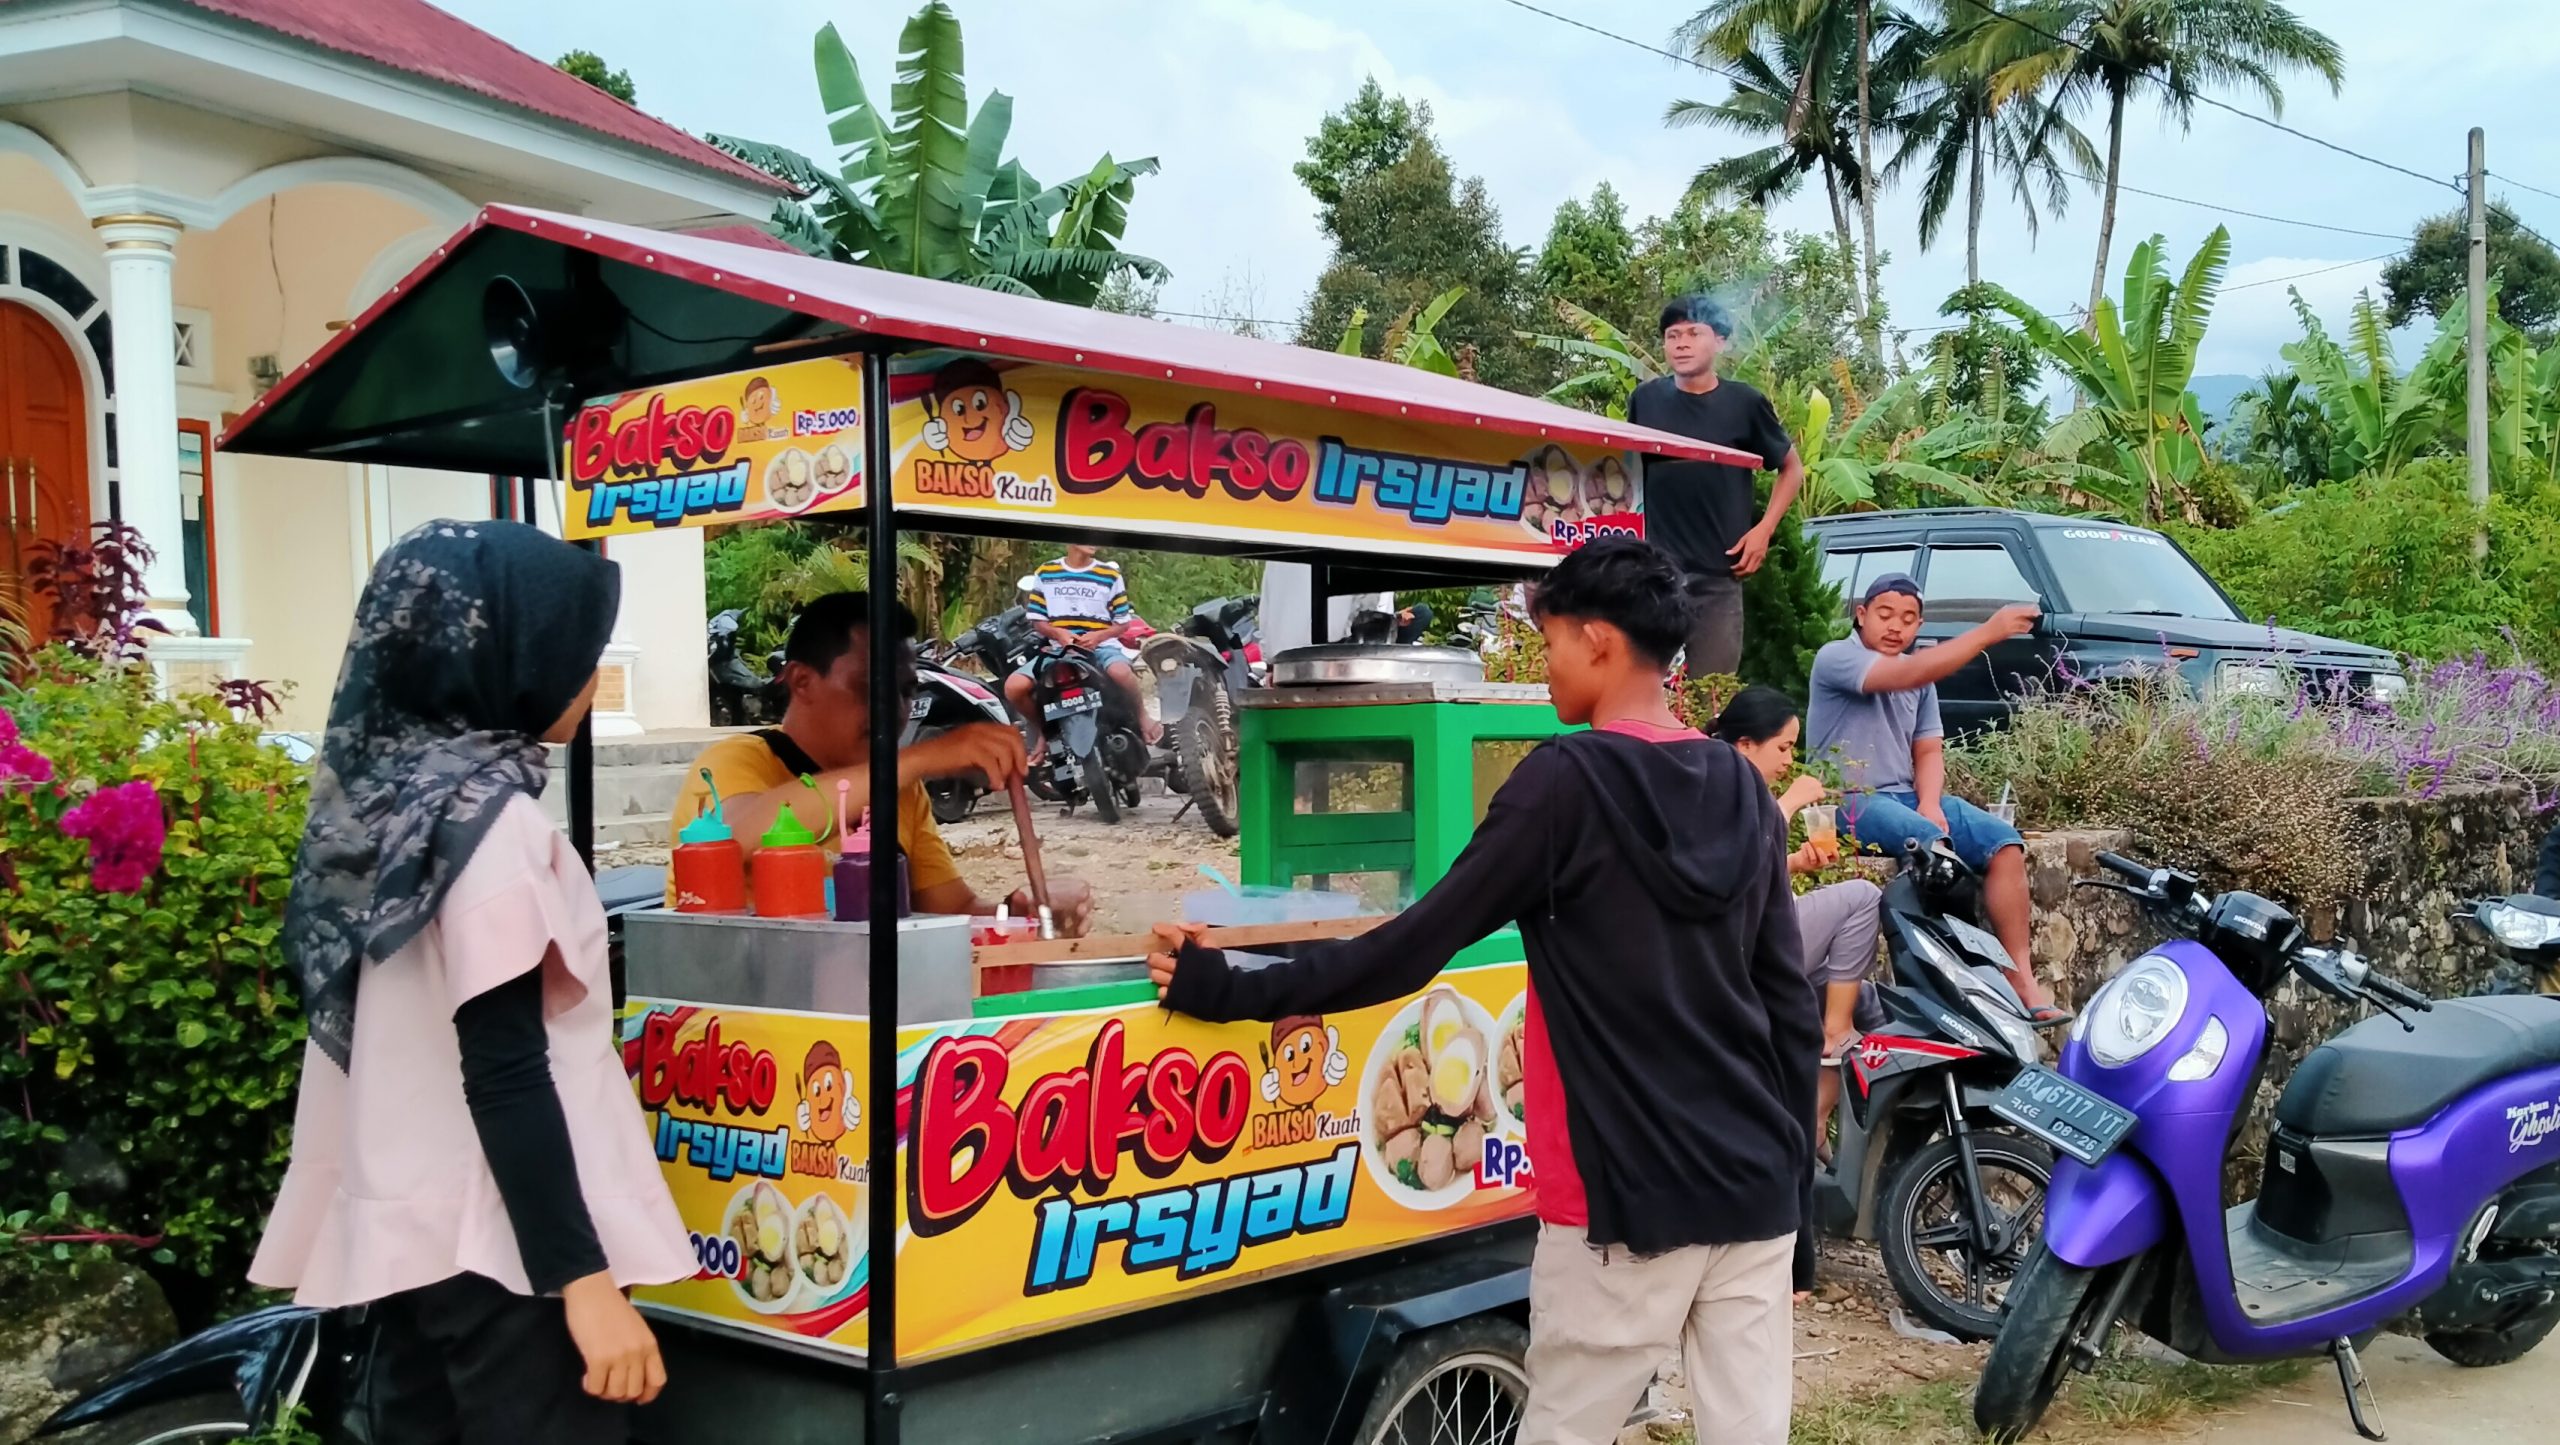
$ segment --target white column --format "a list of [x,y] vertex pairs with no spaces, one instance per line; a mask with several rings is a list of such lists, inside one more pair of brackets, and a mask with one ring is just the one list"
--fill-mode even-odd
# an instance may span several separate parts
[[177,429],[178,411],[172,285],[174,248],[182,228],[177,221],[151,214],[120,214],[92,221],[106,246],[113,359],[119,497],[121,518],[138,530],[155,555],[147,573],[150,613],[175,633],[191,636],[197,629],[187,609]]

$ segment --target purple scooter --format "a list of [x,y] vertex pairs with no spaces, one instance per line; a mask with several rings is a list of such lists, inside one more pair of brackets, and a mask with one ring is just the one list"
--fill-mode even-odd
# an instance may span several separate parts
[[[2047,1200],[2042,1245],[2016,1280],[1976,1398],[1976,1424],[1995,1440],[2016,1441],[2037,1423],[2068,1373],[2094,1364],[2120,1320],[2189,1357],[2214,1364],[2331,1355],[2358,1433],[2383,1440],[2355,1349],[2385,1327],[2416,1334],[2453,1362],[2484,1367],[2518,1359],[2560,1324],[2560,997],[2473,998],[2432,1003],[2345,950],[2311,946],[2293,914],[2253,893],[2203,894],[2195,877],[2102,853],[2100,862],[2132,883],[2088,882],[2136,896],[2187,934],[2137,958],[2101,989],[2075,1022],[2057,1074],[2034,1070],[2011,1088],[2004,1114],[2062,1150]],[[2226,1210],[2222,1190],[2227,1149],[2261,1082],[2269,1030],[2267,1001],[2289,973],[2331,996],[2381,1009],[2312,1052],[2279,1098],[2259,1198]]]

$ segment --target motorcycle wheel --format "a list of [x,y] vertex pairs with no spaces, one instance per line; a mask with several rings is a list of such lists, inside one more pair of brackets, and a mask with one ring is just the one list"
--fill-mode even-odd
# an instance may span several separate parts
[[1222,838],[1235,838],[1240,830],[1240,798],[1230,705],[1221,689],[1188,711],[1180,722],[1179,755],[1185,790],[1214,834]]
[[238,1441],[249,1433],[239,1398],[227,1392],[212,1392],[157,1404],[48,1439],[48,1445],[197,1445],[201,1442]]
[[2423,1337],[2426,1344],[2447,1360],[2467,1368],[2486,1368],[2509,1364],[2530,1352],[2560,1326],[2560,1304],[2554,1304],[2507,1328],[2428,1333]]
[[1939,1137],[1911,1154],[1888,1184],[1879,1214],[1878,1241],[1888,1275],[1904,1302],[1926,1324],[1967,1342],[1988,1339],[2001,1330],[2002,1300],[2014,1286],[2018,1268],[2040,1235],[2041,1217],[2053,1167],[2052,1151],[2040,1141],[1990,1131],[1972,1135],[1978,1172],[1998,1222],[2019,1229],[2012,1246],[1998,1258],[1980,1259],[1972,1244],[1970,1211],[1958,1142],[1951,1136]]
[[1120,820],[1121,810],[1115,783],[1104,766],[1099,747],[1077,756],[1077,764],[1082,773],[1085,787],[1098,818],[1106,824],[1116,825]]
[[2102,1272],[2070,1265],[2039,1244],[2008,1294],[2009,1309],[1987,1359],[1975,1396],[1974,1417],[1978,1430],[2001,1445],[2013,1445],[2040,1421],[2073,1366],[2071,1342],[2086,1328],[2093,1313],[2103,1308],[2105,1295],[2096,1288]]
[[975,789],[952,784],[928,788],[933,815],[938,823],[947,826],[962,822],[974,812],[980,795]]

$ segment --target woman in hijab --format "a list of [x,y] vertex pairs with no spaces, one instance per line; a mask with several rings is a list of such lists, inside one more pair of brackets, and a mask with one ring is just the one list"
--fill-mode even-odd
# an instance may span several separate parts
[[409,533],[382,556],[365,588],[334,697],[285,923],[284,948],[300,980],[310,1031],[290,1165],[250,1277],[317,1308],[370,1304],[382,1330],[374,1381],[377,1440],[389,1445],[539,1445],[627,1440],[627,1406],[654,1398],[666,1377],[655,1341],[623,1290],[692,1276],[694,1260],[612,1041],[605,919],[588,873],[537,802],[548,773],[543,743],[568,741],[590,706],[620,591],[615,565],[518,523],[435,521]]

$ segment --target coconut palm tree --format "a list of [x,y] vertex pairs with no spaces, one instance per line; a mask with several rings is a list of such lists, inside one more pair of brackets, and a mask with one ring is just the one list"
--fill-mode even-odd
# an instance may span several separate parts
[[2279,0],[2041,0],[2001,8],[1974,32],[1972,61],[1990,75],[1995,104],[2021,96],[2046,96],[2053,121],[2102,100],[2107,116],[2101,217],[2089,300],[2093,315],[2104,294],[2122,167],[2122,144],[2128,103],[2137,98],[2153,97],[2184,130],[2199,99],[2215,91],[2234,90],[2255,94],[2272,113],[2281,114],[2283,98],[2278,72],[2307,69],[2337,90],[2343,78],[2343,58],[2336,41],[2303,22]]
[[[1692,185],[1705,192],[1729,194],[1758,207],[1794,195],[1809,174],[1819,173],[1830,203],[1835,234],[1843,255],[1854,261],[1861,254],[1851,231],[1848,203],[1863,193],[1867,174],[1858,161],[1842,84],[1845,56],[1821,28],[1790,30],[1759,27],[1744,33],[1701,39],[1698,48],[1734,77],[1733,92],[1723,101],[1674,100],[1665,112],[1665,124],[1674,127],[1704,127],[1748,137],[1773,137],[1768,144],[1714,161],[1697,172]],[[1851,288],[1861,327],[1867,326],[1871,299],[1856,287]]]
[[1995,101],[1991,74],[1980,66],[1971,48],[1971,36],[1993,13],[1981,0],[1938,0],[1937,16],[1919,30],[1919,46],[1929,54],[1916,92],[1897,125],[1902,142],[1883,175],[1892,180],[1914,166],[1920,167],[1920,243],[1925,250],[1935,244],[1961,185],[1964,193],[1967,286],[1980,283],[1979,244],[1988,184],[2004,178],[2023,211],[2029,237],[2036,235],[2042,209],[2058,217],[2067,209],[2075,173],[2093,175],[2103,162],[2086,135],[2066,117],[2053,116],[2037,96],[2021,94]]
[[[1912,27],[1899,10],[1864,0],[1713,0],[1675,31],[1674,44],[1713,67],[1751,69],[1745,62],[1775,44],[1782,53],[1792,48],[1798,57],[1776,129],[1784,139],[1795,141],[1820,124],[1852,142],[1841,150],[1858,177],[1874,177],[1873,134],[1878,125],[1888,123],[1898,87],[1924,59],[1905,42]],[[1842,245],[1860,274],[1859,316],[1871,364],[1881,365],[1880,253],[1876,239],[1874,187],[1863,183],[1845,190],[1859,213],[1864,248],[1851,246],[1845,222],[1838,227]],[[1834,196],[1835,216],[1844,210],[1840,197]]]

